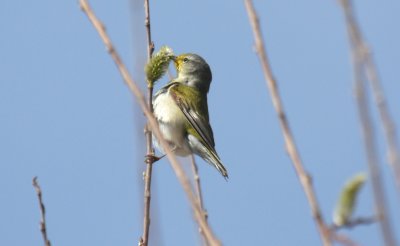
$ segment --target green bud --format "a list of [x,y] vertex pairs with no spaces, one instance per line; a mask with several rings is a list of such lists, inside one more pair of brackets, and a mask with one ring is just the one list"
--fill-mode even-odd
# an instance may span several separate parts
[[168,68],[169,63],[173,58],[174,57],[173,52],[171,48],[167,46],[162,46],[158,52],[152,56],[152,57],[148,63],[145,67],[145,71],[149,85],[151,86],[165,74]]
[[352,177],[344,186],[341,192],[339,200],[337,203],[333,216],[333,221],[336,226],[342,226],[348,223],[351,217],[356,203],[356,199],[359,191],[362,186],[367,178],[365,173],[361,173]]

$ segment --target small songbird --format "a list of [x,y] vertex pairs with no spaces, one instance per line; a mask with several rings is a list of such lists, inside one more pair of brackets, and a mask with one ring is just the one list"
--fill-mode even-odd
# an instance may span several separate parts
[[[228,174],[216,151],[212,129],[209,122],[209,118],[207,100],[207,96],[212,78],[212,74],[209,66],[203,58],[196,54],[188,53],[173,58],[177,73],[177,77],[173,79],[156,93],[153,100],[154,115],[158,122],[161,131],[165,139],[169,144],[174,153],[180,156],[186,156],[193,153],[201,157],[206,161],[211,164],[226,178],[228,178]],[[154,145],[162,151],[156,139],[154,139]]]

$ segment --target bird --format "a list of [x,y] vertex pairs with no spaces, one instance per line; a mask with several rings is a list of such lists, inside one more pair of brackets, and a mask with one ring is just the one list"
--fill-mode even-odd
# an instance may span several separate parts
[[[186,156],[192,154],[198,155],[204,160],[215,167],[226,180],[228,177],[228,173],[216,151],[213,133],[209,120],[207,97],[212,79],[212,75],[210,67],[202,57],[193,53],[186,53],[178,56],[172,56],[177,73],[176,77],[169,82],[154,95],[153,102],[153,111],[161,132],[163,136],[175,154],[181,156]],[[164,152],[157,139],[153,137],[154,146],[162,152]]]

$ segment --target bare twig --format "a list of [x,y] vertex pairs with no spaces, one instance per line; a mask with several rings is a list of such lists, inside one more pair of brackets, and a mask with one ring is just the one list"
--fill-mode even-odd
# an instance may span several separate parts
[[339,226],[335,225],[332,225],[331,228],[333,230],[338,230],[343,228],[347,228],[351,229],[357,226],[362,225],[369,225],[378,221],[380,219],[375,216],[370,216],[372,217],[361,217],[349,220],[344,224]]
[[[194,185],[198,201],[200,205],[201,209],[203,213],[204,218],[207,222],[208,216],[207,211],[205,210],[203,201],[201,185],[200,178],[198,171],[198,168],[195,159],[194,155],[192,154],[190,159],[191,159],[192,168],[194,179]],[[199,231],[203,237],[205,239],[202,231],[200,227],[199,230]]]
[[345,235],[344,234],[340,234],[336,232],[331,232],[331,238],[332,240],[337,242],[343,245],[348,246],[358,246],[358,244]]
[[354,87],[358,111],[364,142],[364,146],[367,157],[367,161],[371,178],[375,204],[375,207],[377,215],[380,220],[381,229],[385,245],[390,246],[396,245],[396,241],[393,235],[386,204],[386,200],[384,190],[382,183],[381,174],[378,158],[373,125],[369,110],[367,95],[365,89],[365,81],[366,77],[365,70],[365,47],[356,21],[352,9],[351,1],[346,0],[339,0],[343,9],[346,20],[346,24],[352,51],[352,56],[354,72]]
[[294,168],[305,193],[311,208],[312,215],[317,225],[322,241],[324,245],[331,245],[329,231],[323,219],[317,200],[310,175],[306,171],[303,166],[301,158],[296,146],[283,106],[278,89],[277,83],[273,76],[266,53],[264,46],[258,19],[255,9],[251,0],[244,0],[247,11],[253,31],[255,42],[255,47],[261,63],[265,79],[270,92],[272,101],[278,116],[279,122],[282,129],[284,139],[287,151],[293,163]]
[[[145,130],[146,138],[147,143],[146,144],[147,151],[146,166],[146,170],[144,178],[145,181],[144,186],[144,210],[143,233],[139,243],[140,246],[147,246],[149,240],[150,218],[151,191],[152,170],[154,159],[149,157],[154,155],[152,143],[152,134],[151,130],[146,126]],[[150,13],[149,0],[144,0],[145,14],[145,24],[147,36],[147,40],[148,44],[147,46],[148,56],[148,62],[151,58],[152,54],[154,50],[154,45],[151,39]],[[153,94],[153,83],[148,83],[148,98],[147,105],[150,111],[153,112],[152,98]]]
[[154,44],[152,41],[151,34],[150,15],[150,11],[149,0],[145,0],[144,2],[145,14],[145,24],[147,36],[147,40],[148,44],[147,47],[148,59],[150,59],[154,50]]
[[381,125],[383,128],[385,135],[387,147],[388,148],[387,153],[388,162],[391,166],[393,171],[394,177],[397,187],[398,192],[400,192],[400,159],[399,148],[395,124],[390,114],[382,87],[372,55],[364,43],[364,59],[365,65],[366,75],[370,83],[375,103],[378,109],[380,115]]
[[[199,201],[199,203],[202,209],[204,210],[204,204],[203,201],[201,186],[200,177],[199,178],[198,168],[195,159],[194,155],[192,153],[191,157],[192,171],[193,171],[195,186],[196,194]],[[207,219],[207,213],[204,211],[205,212],[204,215],[205,219]]]
[[146,102],[144,95],[141,93],[137,84],[131,77],[126,67],[119,56],[105,30],[103,25],[93,12],[86,0],[80,0],[80,6],[91,22],[100,36],[106,47],[110,55],[114,61],[124,81],[136,98],[141,108],[148,120],[148,122],[153,134],[156,136],[165,152],[175,173],[185,192],[192,207],[196,220],[201,228],[204,232],[207,240],[212,246],[221,244],[214,234],[202,215],[202,211],[200,205],[193,192],[189,181],[176,157],[171,151],[171,149],[163,137],[156,121]]
[[51,244],[48,238],[47,233],[46,224],[45,211],[45,207],[42,198],[42,191],[37,181],[37,177],[34,177],[32,181],[32,183],[34,187],[37,194],[38,199],[39,203],[40,211],[41,214],[40,229],[44,242],[44,245],[47,246],[51,246]]
[[[146,137],[147,143],[147,157],[145,163],[146,161],[146,170],[144,174],[144,211],[143,232],[142,237],[141,237],[139,242],[139,246],[147,246],[148,244],[149,239],[150,219],[150,215],[151,193],[152,170],[152,169],[154,161],[150,156],[154,155],[152,145],[152,139],[151,141],[152,135],[151,131],[146,125],[145,130]],[[151,105],[149,109],[149,110],[153,110],[152,109]],[[149,88],[149,90],[153,90],[151,89]]]
[[347,8],[346,17],[349,34],[353,40],[354,43],[358,46],[365,74],[370,84],[375,103],[379,112],[381,124],[385,134],[385,137],[388,150],[387,152],[388,162],[392,167],[395,181],[397,186],[398,192],[400,192],[400,156],[395,124],[389,111],[385,96],[375,63],[370,49],[364,39],[358,24],[353,13],[351,2],[341,0],[341,4]]

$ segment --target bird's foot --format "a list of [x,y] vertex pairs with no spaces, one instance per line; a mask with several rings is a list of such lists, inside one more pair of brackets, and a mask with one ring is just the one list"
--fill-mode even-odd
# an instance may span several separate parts
[[149,155],[145,155],[145,163],[150,164],[152,164],[158,161],[164,157],[166,156],[164,155],[163,155],[159,157],[158,157],[153,154],[147,154]]

